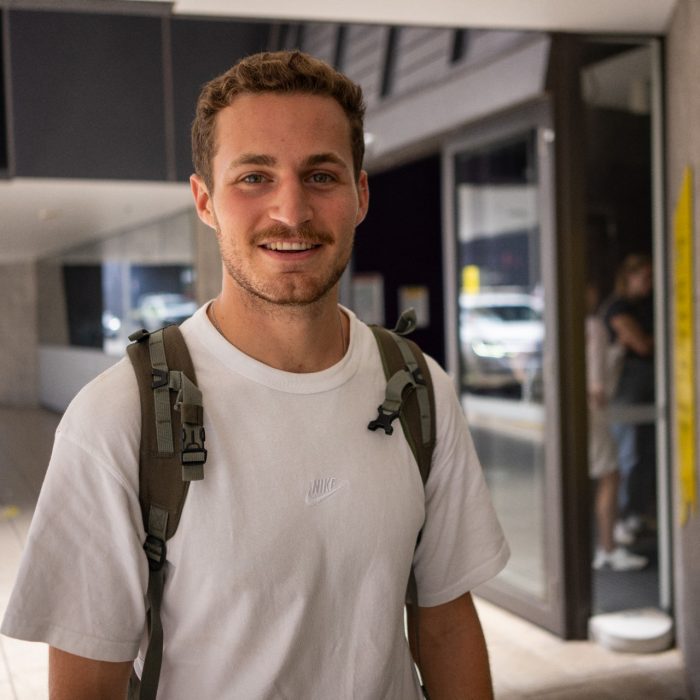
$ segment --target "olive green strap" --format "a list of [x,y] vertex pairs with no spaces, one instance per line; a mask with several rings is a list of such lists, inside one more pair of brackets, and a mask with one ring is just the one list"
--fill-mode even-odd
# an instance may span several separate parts
[[165,454],[172,454],[174,450],[172,432],[169,379],[163,336],[164,331],[161,329],[149,335],[148,340],[152,371],[152,385],[154,402],[158,451]]
[[165,543],[167,530],[168,512],[152,505],[149,514],[147,538],[144,547],[148,558],[149,568],[149,577],[147,595],[149,605],[148,616],[148,625],[149,641],[142,671],[140,685],[139,700],[155,700],[159,682],[163,650],[163,630],[160,616],[164,585],[164,566],[167,552]]
[[375,431],[381,429],[388,435],[393,434],[393,421],[399,417],[406,438],[418,464],[422,479],[425,484],[429,473],[435,441],[435,412],[432,382],[425,358],[417,345],[393,332],[379,326],[370,326],[378,346],[387,382],[384,400],[378,408],[378,416],[367,425],[369,429]]
[[169,371],[169,388],[177,392],[174,409],[180,412],[180,416],[182,428],[182,446],[181,457],[183,481],[200,480],[204,478],[203,466],[206,461],[207,452],[204,446],[205,437],[203,422],[202,392],[189,378],[183,371]]

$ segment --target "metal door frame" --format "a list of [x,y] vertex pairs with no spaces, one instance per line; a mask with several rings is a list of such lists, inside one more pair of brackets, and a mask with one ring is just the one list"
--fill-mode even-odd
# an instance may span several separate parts
[[540,216],[540,255],[541,279],[545,295],[545,331],[547,340],[544,362],[544,407],[548,434],[544,444],[545,469],[543,501],[546,509],[543,547],[546,582],[545,599],[539,600],[495,579],[477,590],[479,595],[562,636],[569,636],[566,624],[563,578],[564,568],[563,551],[562,485],[560,463],[560,436],[558,330],[558,292],[554,194],[554,136],[550,103],[543,98],[527,105],[467,127],[456,137],[445,143],[442,154],[443,184],[443,262],[447,368],[459,389],[458,312],[457,306],[458,290],[454,158],[458,152],[481,147],[532,130],[537,134],[538,195]]

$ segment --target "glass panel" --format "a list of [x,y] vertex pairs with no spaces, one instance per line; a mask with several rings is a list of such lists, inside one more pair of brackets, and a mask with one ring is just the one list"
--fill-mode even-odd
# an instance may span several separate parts
[[459,152],[454,157],[457,251],[459,290],[460,395],[502,524],[511,547],[513,557],[499,579],[528,595],[544,600],[546,593],[544,546],[544,433],[543,378],[544,305],[540,261],[540,227],[539,192],[535,129],[509,139]]
[[194,262],[193,239],[195,228],[194,214],[190,210],[135,229],[79,247],[55,257],[39,261],[39,318],[40,342],[45,345],[65,345],[98,348],[111,355],[124,355],[129,334],[143,327],[153,330],[169,324],[181,322],[195,311],[197,306],[194,300]]

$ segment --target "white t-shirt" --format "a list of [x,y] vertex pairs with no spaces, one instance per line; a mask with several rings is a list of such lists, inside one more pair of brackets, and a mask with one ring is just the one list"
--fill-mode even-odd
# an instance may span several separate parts
[[[163,607],[164,653],[158,697],[175,700],[196,698],[398,700],[421,697],[403,630],[403,605],[409,569],[414,560],[420,605],[431,606],[448,602],[492,577],[506,564],[508,550],[489,497],[467,427],[448,376],[430,359],[436,393],[437,443],[430,477],[424,491],[417,465],[400,428],[391,436],[366,429],[383,399],[386,383],[372,332],[352,315],[349,349],[342,361],[321,373],[297,374],[272,369],[237,350],[215,331],[202,308],[182,326],[203,395],[208,460],[203,481],[192,483],[177,533],[169,542]],[[112,661],[132,660],[143,650],[147,565],[142,546],[145,537],[138,500],[139,401],[135,375],[125,359],[86,386],[69,407],[57,431],[54,450],[29,534],[26,551],[2,628],[4,635],[44,642],[79,656]],[[422,539],[414,555],[417,534],[423,525]]]

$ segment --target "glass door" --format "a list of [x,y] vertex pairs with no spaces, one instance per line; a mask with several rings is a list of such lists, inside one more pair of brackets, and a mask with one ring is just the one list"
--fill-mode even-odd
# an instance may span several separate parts
[[449,365],[455,379],[498,514],[511,547],[511,560],[503,572],[478,593],[556,632],[563,633],[560,491],[558,460],[558,421],[555,269],[552,200],[552,134],[546,104],[539,104],[508,118],[472,128],[446,148],[444,158],[446,230],[445,249],[448,309],[452,312]]

